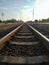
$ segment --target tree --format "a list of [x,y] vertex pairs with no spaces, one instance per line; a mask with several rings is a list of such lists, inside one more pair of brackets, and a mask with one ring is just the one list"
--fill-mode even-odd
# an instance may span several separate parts
[[38,22],[38,20],[35,20],[35,22]]
[[0,23],[2,23],[2,20],[0,20]]

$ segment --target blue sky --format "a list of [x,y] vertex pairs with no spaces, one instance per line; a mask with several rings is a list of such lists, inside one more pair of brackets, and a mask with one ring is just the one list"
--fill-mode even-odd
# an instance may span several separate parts
[[[49,13],[46,12],[49,12],[49,6],[48,8],[49,4],[49,0],[0,0],[0,19],[2,19],[1,13],[3,12],[4,14],[4,18],[3,16],[4,20],[11,19],[13,18],[19,20],[17,19],[21,19],[25,21],[29,20],[33,20],[33,8],[34,10],[34,19],[40,19],[49,17]],[[45,15],[46,15],[46,16],[45,17]]]

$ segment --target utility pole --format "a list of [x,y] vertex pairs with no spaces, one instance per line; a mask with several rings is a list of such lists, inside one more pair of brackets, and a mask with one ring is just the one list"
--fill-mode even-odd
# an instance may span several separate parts
[[3,12],[1,13],[2,17],[2,23],[3,21],[4,13]]
[[33,10],[33,21],[34,19],[34,8]]
[[20,21],[21,19],[21,11],[20,13]]

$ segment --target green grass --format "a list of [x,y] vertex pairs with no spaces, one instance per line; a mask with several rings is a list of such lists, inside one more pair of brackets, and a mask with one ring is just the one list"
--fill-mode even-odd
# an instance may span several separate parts
[[10,25],[15,23],[0,23],[0,25]]

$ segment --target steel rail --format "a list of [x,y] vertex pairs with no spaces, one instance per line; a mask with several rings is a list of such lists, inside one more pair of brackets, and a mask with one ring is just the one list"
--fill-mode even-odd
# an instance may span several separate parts
[[31,30],[37,39],[38,38],[42,43],[43,41],[44,46],[48,49],[46,50],[49,50],[49,39],[44,35],[37,30],[33,27],[31,25],[27,24],[28,26]]
[[5,42],[9,41],[14,34],[24,25],[22,24],[15,29],[6,35],[2,38],[0,40],[0,50],[5,44]]

